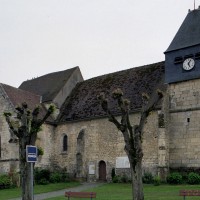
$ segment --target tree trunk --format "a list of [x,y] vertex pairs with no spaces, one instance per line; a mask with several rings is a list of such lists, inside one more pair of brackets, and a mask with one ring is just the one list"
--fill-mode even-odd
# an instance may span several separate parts
[[[21,139],[20,137],[19,141],[20,149],[19,147],[20,153],[19,151],[20,161],[20,169],[21,177],[22,195],[22,200],[32,200],[32,194],[31,187],[32,189],[31,176],[31,163],[26,162],[26,149],[27,141],[25,139]],[[26,139],[28,140],[28,136]]]
[[23,162],[24,168],[22,172],[22,200],[32,200],[32,190],[31,192],[32,185],[30,181],[31,179],[31,163],[29,163],[25,162],[24,164]]
[[144,200],[143,188],[142,177],[142,162],[138,162],[134,170],[133,166],[131,166],[132,180],[132,184],[133,198],[134,196],[133,200]]
[[143,159],[142,143],[140,133],[135,126],[134,131],[134,136],[135,136],[133,140],[130,140],[130,144],[128,149],[126,149],[126,152],[128,156],[130,164],[132,179],[132,190],[133,200],[144,200],[143,186],[142,177],[142,157]]

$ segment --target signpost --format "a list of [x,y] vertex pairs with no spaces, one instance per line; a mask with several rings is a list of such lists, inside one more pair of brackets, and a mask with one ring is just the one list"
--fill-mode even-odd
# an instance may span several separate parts
[[30,200],[34,200],[33,185],[33,163],[37,162],[37,148],[36,146],[28,145],[26,147],[26,161],[30,163],[31,169],[31,177],[30,175],[31,179],[30,181],[31,183],[30,185],[31,189],[30,187],[31,195],[32,199]]
[[29,162],[33,163],[37,162],[37,147],[35,146],[27,145],[26,148],[26,161]]

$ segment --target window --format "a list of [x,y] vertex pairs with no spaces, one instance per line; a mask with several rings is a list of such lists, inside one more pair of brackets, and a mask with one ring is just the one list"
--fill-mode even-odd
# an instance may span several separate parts
[[159,128],[165,128],[165,123],[164,114],[163,113],[159,113],[158,116],[158,124]]
[[188,54],[190,55],[186,55],[185,54],[184,59],[190,58],[193,58],[195,56],[192,54]]
[[174,63],[177,64],[182,63],[183,62],[183,58],[181,57],[177,57],[174,59]]
[[195,59],[200,59],[200,52],[199,52],[195,54]]
[[64,135],[63,140],[63,151],[67,151],[68,147],[68,139],[67,135]]

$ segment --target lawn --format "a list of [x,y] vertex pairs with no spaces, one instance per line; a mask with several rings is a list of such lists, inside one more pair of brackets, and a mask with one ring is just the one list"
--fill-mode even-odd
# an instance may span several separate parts
[[[38,194],[48,192],[59,190],[67,188],[74,187],[80,185],[78,182],[71,182],[69,183],[60,183],[44,185],[38,185],[34,186],[34,194]],[[21,189],[19,188],[11,188],[13,189],[8,189],[0,190],[0,200],[7,200],[11,198],[13,198],[20,197],[21,193]]]
[[[178,196],[180,188],[181,189],[200,189],[200,185],[162,185],[158,186],[150,185],[145,185],[144,188],[145,200],[183,200],[183,197],[179,196]],[[131,185],[129,184],[116,184],[110,183],[112,184],[108,184],[98,187],[99,188],[94,188],[88,191],[93,191],[97,192],[97,200],[131,200]],[[68,199],[63,196],[61,197],[51,198],[47,200],[61,200]],[[198,197],[189,197],[185,199],[192,200],[196,200],[200,198]],[[76,198],[73,200],[77,200],[80,198]]]

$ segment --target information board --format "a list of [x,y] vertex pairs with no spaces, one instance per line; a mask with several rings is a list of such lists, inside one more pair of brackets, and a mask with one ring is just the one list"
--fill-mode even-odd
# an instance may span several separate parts
[[94,164],[90,164],[89,167],[89,173],[90,175],[94,175],[95,173],[95,165]]
[[117,157],[116,160],[116,168],[130,168],[130,164],[128,158],[129,157]]
[[37,147],[35,146],[27,145],[26,148],[26,161],[29,162],[37,162]]

